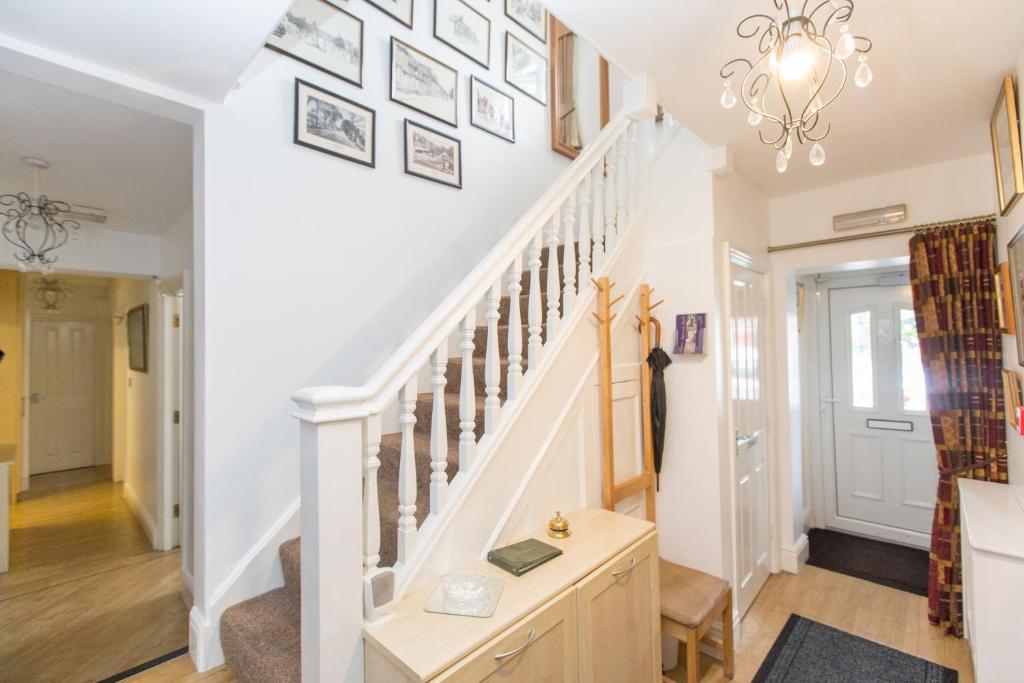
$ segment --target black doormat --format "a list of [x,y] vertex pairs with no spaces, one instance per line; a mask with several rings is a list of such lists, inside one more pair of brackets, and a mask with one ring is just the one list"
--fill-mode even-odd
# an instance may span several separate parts
[[794,683],[832,681],[851,683],[957,683],[959,674],[954,670],[827,626],[794,614],[789,619],[751,683]]
[[929,555],[927,551],[823,529],[812,529],[809,533],[809,565],[833,571],[923,596],[928,595],[928,575]]
[[179,649],[161,656],[99,681],[98,683],[114,683],[125,680],[142,672],[156,667],[171,660],[181,656],[187,654],[189,650],[188,645]]

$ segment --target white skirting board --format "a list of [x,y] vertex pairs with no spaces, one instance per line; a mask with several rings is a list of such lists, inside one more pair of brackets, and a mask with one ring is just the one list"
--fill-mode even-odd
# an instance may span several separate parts
[[784,547],[780,547],[780,564],[783,571],[795,574],[799,573],[801,567],[807,562],[809,555],[809,540],[807,534],[801,534],[792,548]]
[[123,496],[129,508],[141,525],[151,545],[156,548],[157,533],[155,521],[153,517],[143,504],[126,480],[123,489]]
[[203,609],[197,604],[191,608],[189,622],[189,644],[190,654],[197,670],[202,672],[224,663],[224,657],[219,638],[220,617],[227,608],[238,603],[284,585],[283,573],[278,554],[279,546],[284,542],[300,535],[300,499],[296,499],[285,511],[263,537],[252,546],[235,568],[213,591],[208,605]]

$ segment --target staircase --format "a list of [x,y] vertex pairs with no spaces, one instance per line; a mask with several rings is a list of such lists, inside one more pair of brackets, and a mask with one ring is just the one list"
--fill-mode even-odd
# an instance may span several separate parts
[[[591,316],[594,278],[605,274],[637,216],[637,170],[641,155],[637,124],[620,116],[574,161],[570,168],[363,387],[311,387],[294,395],[301,426],[302,538],[283,543],[279,552],[286,585],[229,608],[221,618],[221,641],[226,660],[241,681],[362,681],[361,631],[364,620],[378,617],[414,583],[425,565],[452,555],[441,546],[459,533],[459,506],[495,475],[490,462],[519,426],[520,417],[561,353],[573,354],[568,339]],[[391,586],[392,591],[371,591],[370,586]],[[494,501],[495,508],[503,508],[507,501]]]

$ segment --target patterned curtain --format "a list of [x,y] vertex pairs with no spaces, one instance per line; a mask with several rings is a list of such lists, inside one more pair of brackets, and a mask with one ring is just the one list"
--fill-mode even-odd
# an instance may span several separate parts
[[929,619],[947,634],[963,636],[959,506],[957,479],[965,478],[1007,483],[1007,470],[1004,402],[1001,383],[1002,349],[996,314],[994,276],[998,269],[995,226],[991,221],[946,227],[917,234],[910,240],[910,272],[915,312],[937,458],[939,481],[932,533],[929,574]]

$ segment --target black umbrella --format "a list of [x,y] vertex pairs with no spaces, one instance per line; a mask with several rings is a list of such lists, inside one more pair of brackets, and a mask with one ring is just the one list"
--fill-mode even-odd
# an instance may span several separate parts
[[664,369],[673,362],[668,354],[659,346],[655,346],[648,355],[647,362],[652,372],[650,401],[651,409],[651,423],[657,490],[660,490],[660,474],[662,463],[665,433],[667,406],[667,400]]

